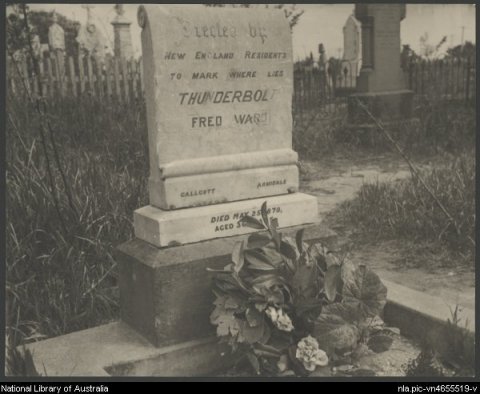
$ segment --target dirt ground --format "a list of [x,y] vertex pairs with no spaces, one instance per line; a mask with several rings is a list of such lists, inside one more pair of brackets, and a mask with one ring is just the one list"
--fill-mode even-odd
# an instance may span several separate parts
[[340,227],[335,220],[334,212],[337,205],[344,200],[354,198],[356,192],[363,183],[376,179],[394,182],[409,175],[408,167],[402,159],[393,155],[347,157],[339,155],[316,161],[305,161],[301,163],[301,180],[300,191],[318,196],[319,202],[319,210],[325,224],[339,234],[339,249],[348,250],[352,259],[370,266],[384,279],[439,297],[447,302],[475,310],[475,277],[473,268],[455,266],[449,262],[441,260],[447,258],[433,250],[422,251],[421,258],[434,260],[434,264],[418,264],[418,256],[411,256],[412,247],[407,242],[398,240],[365,243],[357,242],[352,235],[352,229]]

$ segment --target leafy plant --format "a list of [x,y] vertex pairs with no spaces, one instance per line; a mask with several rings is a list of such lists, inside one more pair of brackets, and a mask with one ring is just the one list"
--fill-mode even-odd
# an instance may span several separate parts
[[261,208],[261,220],[250,216],[241,217],[239,223],[261,231],[251,234],[247,239],[236,244],[232,253],[232,262],[220,270],[214,270],[213,291],[215,295],[214,308],[209,320],[217,327],[217,335],[250,362],[256,374],[285,375],[295,374],[305,376],[314,371],[317,366],[325,366],[328,362],[339,365],[355,356],[355,351],[361,344],[376,352],[386,351],[392,342],[392,330],[386,328],[379,316],[386,302],[387,290],[375,273],[365,266],[356,264],[345,258],[341,260],[319,243],[309,245],[303,241],[303,230],[299,231],[294,239],[279,233],[277,219],[269,218],[266,201]]

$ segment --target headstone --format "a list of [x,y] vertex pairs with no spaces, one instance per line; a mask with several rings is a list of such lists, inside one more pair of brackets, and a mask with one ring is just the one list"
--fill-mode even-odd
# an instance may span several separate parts
[[362,65],[357,82],[357,94],[352,97],[349,104],[349,117],[351,122],[362,122],[366,120],[365,115],[355,103],[355,99],[362,99],[377,117],[387,119],[404,119],[410,117],[412,112],[412,102],[413,92],[406,89],[405,79],[401,67],[400,25],[406,14],[406,4],[355,4],[355,17],[361,22],[362,60]]
[[101,60],[105,58],[105,54],[106,42],[104,37],[100,30],[96,26],[91,15],[91,10],[95,5],[87,4],[81,7],[87,10],[87,20],[86,24],[80,26],[77,35],[76,40],[79,45],[80,51]]
[[40,59],[42,55],[42,50],[41,45],[40,38],[38,34],[33,34],[31,40],[31,42],[33,53],[36,59]]
[[114,29],[114,54],[116,57],[131,58],[133,55],[133,50],[131,38],[130,27],[131,22],[126,19],[124,15],[124,11],[123,4],[116,4],[115,8],[116,12],[116,17],[111,23]]
[[345,76],[346,79],[345,84],[346,87],[355,87],[356,83],[356,79],[359,73],[361,64],[361,26],[354,16],[350,14],[343,28],[344,45],[342,63],[342,72]]
[[65,34],[63,28],[57,23],[58,19],[57,14],[53,11],[53,24],[49,27],[48,38],[51,51],[60,50],[65,51]]
[[52,24],[49,28],[48,35],[49,44],[50,48],[50,54],[56,59],[56,63],[58,66],[58,71],[60,76],[64,76],[65,64],[65,34],[63,29],[58,23],[58,16],[54,10]]
[[[198,7],[193,11],[190,7],[148,5],[140,7],[138,15],[142,33],[142,44],[150,155],[149,193],[151,206],[135,211],[135,235],[158,246],[200,241],[213,238],[243,234],[253,230],[236,224],[241,214],[257,214],[266,196],[271,198],[270,211],[277,214],[281,228],[316,220],[316,200],[310,196],[295,193],[298,189],[297,153],[292,150],[292,124],[291,105],[293,89],[293,72],[291,38],[288,22],[282,13],[269,10],[221,9]],[[230,202],[244,200],[236,204]]]

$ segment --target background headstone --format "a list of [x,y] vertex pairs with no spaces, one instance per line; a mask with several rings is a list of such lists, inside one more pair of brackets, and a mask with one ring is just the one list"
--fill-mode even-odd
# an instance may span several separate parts
[[133,50],[130,29],[131,22],[126,19],[124,15],[124,10],[122,4],[116,4],[115,8],[116,12],[116,17],[111,23],[114,29],[114,54],[116,57],[131,58],[133,55]]
[[361,25],[352,14],[347,20],[343,28],[344,45],[342,63],[342,72],[347,68],[345,87],[355,87],[356,83],[356,78],[359,73],[361,65]]
[[405,85],[403,76],[400,65],[401,48],[400,37],[400,25],[405,16],[406,10],[406,4],[357,4],[355,7],[355,17],[361,22],[362,34],[362,61],[363,63],[358,82],[358,92],[373,92],[392,91],[405,89]]
[[57,15],[54,10],[53,15],[52,24],[49,28],[48,37],[50,49],[50,54],[56,59],[56,63],[58,67],[57,71],[62,79],[65,71],[65,36],[64,29],[57,23],[58,19]]
[[86,25],[80,25],[76,40],[78,42],[80,51],[91,56],[93,56],[100,60],[104,59],[105,55],[106,42],[104,37],[99,28],[98,29],[93,21],[91,14],[91,10],[95,6],[86,4],[88,5],[82,5],[82,8],[85,8],[87,12],[87,20]]
[[401,53],[400,30],[401,21],[405,18],[406,10],[405,4],[355,4],[355,16],[361,23],[362,66],[357,81],[356,89],[357,93],[349,97],[349,123],[354,124],[369,124],[373,122],[363,109],[358,104],[358,100],[362,101],[374,116],[382,120],[404,120],[412,116],[413,104],[413,92],[406,89],[405,79],[401,67]]

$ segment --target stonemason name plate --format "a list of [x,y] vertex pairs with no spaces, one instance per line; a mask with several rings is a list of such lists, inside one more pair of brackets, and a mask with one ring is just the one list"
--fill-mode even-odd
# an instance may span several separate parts
[[292,123],[291,106],[293,87],[292,47],[289,23],[280,10],[217,8],[201,6],[168,5],[146,5],[139,8],[138,18],[142,31],[142,47],[148,123],[150,164],[149,192],[151,205],[166,210],[242,200],[290,193],[298,190],[297,154],[292,150]]

